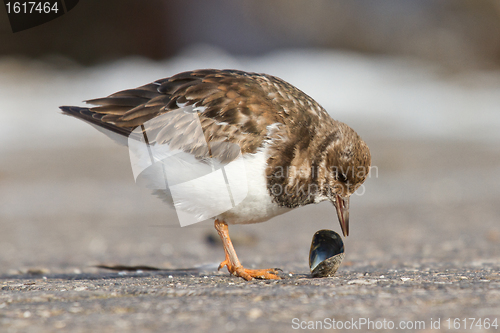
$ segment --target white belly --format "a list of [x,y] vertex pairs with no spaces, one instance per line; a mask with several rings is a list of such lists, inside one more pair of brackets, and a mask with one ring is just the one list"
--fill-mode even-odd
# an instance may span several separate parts
[[[282,214],[291,210],[290,208],[281,207],[274,203],[267,189],[266,168],[267,155],[265,150],[259,150],[256,154],[243,154],[241,167],[233,168],[228,176],[238,180],[241,184],[236,188],[246,187],[246,196],[235,205],[228,206],[228,188],[224,182],[207,182],[199,181],[193,182],[191,186],[181,186],[179,191],[175,191],[175,187],[170,187],[172,194],[163,190],[153,192],[169,204],[174,203],[181,225],[186,225],[202,221],[211,218],[217,218],[229,224],[245,224],[263,222],[275,216]],[[189,218],[183,220],[183,213],[189,214]],[[232,197],[236,197],[235,188],[233,187]],[[181,168],[178,172],[183,172]],[[242,182],[246,179],[246,184]]]
[[291,210],[291,208],[281,207],[274,202],[269,194],[267,187],[266,168],[267,155],[264,149],[254,154],[247,154],[244,158],[246,173],[246,177],[248,185],[248,193],[245,199],[235,207],[218,216],[222,220],[230,224],[244,224],[264,222],[275,216],[282,214]]

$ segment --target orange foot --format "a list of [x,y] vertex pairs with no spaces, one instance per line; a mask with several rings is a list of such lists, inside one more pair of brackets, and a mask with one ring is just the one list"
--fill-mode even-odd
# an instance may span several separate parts
[[281,279],[277,274],[278,269],[245,269],[239,261],[231,241],[229,237],[228,230],[228,225],[223,221],[216,219],[215,222],[215,227],[223,243],[225,254],[225,260],[220,264],[218,269],[220,270],[222,267],[227,266],[228,270],[232,275],[243,278],[248,281],[254,278],[263,279]]
[[278,269],[247,269],[242,266],[235,267],[231,265],[231,264],[227,258],[219,264],[218,271],[226,265],[228,270],[232,275],[243,278],[248,281],[252,280],[253,278],[271,280],[277,280],[282,279],[278,275]]

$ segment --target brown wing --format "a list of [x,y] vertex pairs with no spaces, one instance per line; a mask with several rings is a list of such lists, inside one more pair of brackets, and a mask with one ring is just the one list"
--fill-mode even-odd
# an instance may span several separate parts
[[[206,156],[206,141],[211,147],[210,155],[224,160],[223,155],[231,151],[222,143],[230,143],[238,145],[242,153],[254,153],[267,138],[267,126],[277,123],[283,124],[279,134],[289,137],[307,137],[315,135],[314,130],[319,123],[332,121],[324,109],[306,94],[281,79],[272,76],[233,70],[218,70],[208,69],[181,73],[137,88],[121,91],[104,98],[93,99],[86,102],[95,106],[89,108],[61,107],[63,111],[71,115],[88,121],[95,125],[123,136],[129,136],[135,133],[134,129],[141,125],[140,131],[146,132],[150,143],[168,144],[173,149],[181,149],[200,157]],[[197,132],[196,124],[192,120],[192,114],[197,114],[202,133]],[[289,128],[297,128],[296,133],[290,133]],[[291,145],[290,149],[295,150]]]
[[[88,108],[66,107],[60,108],[65,112],[122,135],[128,136],[136,127],[144,125],[149,137],[150,143],[177,143],[185,148],[196,149],[188,145],[197,145],[192,142],[193,133],[187,117],[178,112],[170,117],[159,117],[182,107],[198,115],[205,139],[208,143],[219,142],[228,142],[238,144],[243,152],[255,152],[266,138],[267,126],[276,123],[283,123],[283,109],[270,96],[269,89],[264,89],[259,79],[265,76],[232,70],[198,70],[178,74],[137,88],[118,92],[106,97],[85,101],[95,106]],[[274,88],[271,83],[269,88]]]

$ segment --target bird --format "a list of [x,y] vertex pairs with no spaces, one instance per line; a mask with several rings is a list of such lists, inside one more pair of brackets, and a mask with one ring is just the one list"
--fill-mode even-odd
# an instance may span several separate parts
[[[86,121],[110,137],[128,140],[142,136],[148,147],[166,146],[190,159],[192,165],[205,165],[216,162],[226,165],[237,160],[243,161],[244,168],[236,168],[237,177],[245,189],[245,197],[236,204],[214,216],[208,216],[217,209],[223,188],[199,183],[195,186],[205,187],[194,194],[188,192],[174,203],[169,188],[160,188],[153,192],[163,200],[179,209],[194,212],[203,218],[213,218],[215,228],[222,241],[225,257],[217,269],[226,267],[229,273],[248,281],[254,279],[281,279],[278,269],[247,269],[240,262],[229,236],[228,225],[258,223],[300,207],[329,200],[335,207],[344,238],[349,235],[349,215],[350,197],[367,179],[371,164],[371,155],[368,146],[354,130],[343,122],[333,119],[321,105],[308,95],[289,83],[275,76],[232,69],[199,69],[184,72],[131,89],[123,90],[102,98],[86,100],[87,107],[60,106],[64,114]],[[183,174],[184,163],[165,163],[173,174]],[[198,196],[194,202],[189,201],[192,196]],[[226,147],[237,147],[236,151]]]

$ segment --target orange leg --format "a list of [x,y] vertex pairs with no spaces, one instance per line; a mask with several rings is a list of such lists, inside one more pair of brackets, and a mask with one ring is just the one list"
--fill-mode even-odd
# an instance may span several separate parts
[[236,276],[241,277],[248,281],[254,278],[263,279],[280,279],[280,277],[276,275],[278,270],[274,269],[245,269],[241,264],[237,256],[229,236],[228,231],[228,225],[224,222],[217,219],[215,221],[215,227],[223,243],[225,254],[225,260],[219,264],[219,270],[225,266],[227,266],[228,271],[232,274]]

